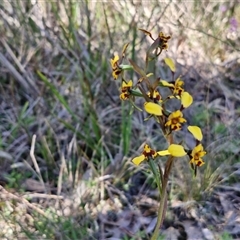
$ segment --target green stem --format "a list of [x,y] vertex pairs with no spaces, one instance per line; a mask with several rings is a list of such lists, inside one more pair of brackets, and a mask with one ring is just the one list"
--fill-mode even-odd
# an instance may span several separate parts
[[151,240],[157,240],[157,238],[159,234],[159,230],[161,226],[162,221],[163,223],[164,216],[162,215],[166,215],[164,213],[164,207],[166,204],[167,196],[167,192],[166,190],[167,184],[164,182],[162,190],[162,194],[160,203],[158,211],[157,221],[154,232],[151,238]]
[[159,234],[159,230],[163,221],[165,217],[167,205],[167,190],[168,180],[169,174],[171,170],[173,162],[173,158],[174,157],[170,156],[166,164],[164,175],[163,183],[162,184],[161,199],[158,211],[157,221],[151,240],[157,240]]

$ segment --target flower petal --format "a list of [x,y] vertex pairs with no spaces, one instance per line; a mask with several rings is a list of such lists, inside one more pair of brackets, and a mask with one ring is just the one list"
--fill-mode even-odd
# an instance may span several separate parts
[[177,71],[176,70],[175,64],[174,63],[172,59],[170,58],[165,58],[164,60],[166,64],[167,66],[168,64],[168,66],[171,70],[173,72]]
[[181,95],[181,102],[183,107],[186,108],[190,106],[192,104],[193,100],[192,96],[187,92],[183,92]]
[[113,69],[115,69],[117,61],[119,60],[119,56],[117,55],[116,54],[112,60],[111,58],[111,65]]
[[191,132],[195,139],[198,139],[196,140],[201,141],[203,137],[201,129],[197,126],[188,126],[188,130]]
[[145,160],[145,156],[143,154],[139,156],[132,159],[132,162],[136,165],[138,165]]
[[122,93],[121,92],[120,97],[121,100],[125,100],[129,99],[130,94],[129,96],[129,94],[125,92],[126,93]]
[[167,87],[174,87],[174,84],[170,83],[165,80],[161,80],[160,82],[162,86]]
[[130,87],[128,88],[132,87],[133,83],[132,79],[131,81],[130,79],[127,83],[124,81],[122,81],[122,88],[126,87]]
[[186,155],[187,154],[184,149],[183,146],[175,144],[171,144],[168,149],[169,152],[172,156],[177,157],[181,157]]
[[204,149],[202,145],[203,144],[199,144],[195,147],[196,151],[197,152],[198,152],[201,157],[205,155],[206,155],[206,151],[204,151]]
[[162,114],[162,107],[159,105],[155,103],[149,102],[145,102],[144,105],[145,111],[149,113],[150,114],[156,115],[157,116],[161,116]]
[[163,156],[170,155],[170,152],[168,150],[162,150],[164,151],[159,151],[156,153],[160,156]]
[[201,159],[197,161],[196,164],[198,167],[199,167],[205,164],[205,162]]

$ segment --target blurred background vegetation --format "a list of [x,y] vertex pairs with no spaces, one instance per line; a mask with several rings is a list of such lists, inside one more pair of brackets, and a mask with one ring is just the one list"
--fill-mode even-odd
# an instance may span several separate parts
[[[194,96],[194,103],[187,112],[187,117],[192,125],[198,125],[203,129],[207,151],[206,164],[200,171],[197,178],[193,178],[187,160],[176,161],[169,189],[170,203],[169,220],[164,225],[165,230],[172,228],[183,234],[175,221],[189,220],[199,223],[201,218],[192,215],[192,210],[203,216],[197,227],[202,234],[198,239],[230,239],[240,235],[240,226],[236,229],[236,218],[228,216],[230,211],[239,211],[240,143],[240,64],[239,45],[240,5],[238,0],[225,2],[197,1],[78,1],[5,0],[0,3],[0,180],[1,187],[0,206],[0,239],[148,239],[155,223],[158,198],[153,178],[143,164],[139,170],[131,164],[132,157],[138,155],[146,141],[157,148],[166,146],[164,140],[153,120],[144,122],[144,114],[135,110],[133,114],[128,102],[121,102],[119,98],[119,82],[113,80],[111,73],[110,59],[116,52],[120,53],[124,44],[130,43],[127,56],[140,64],[144,59],[144,52],[151,42],[138,28],[149,30],[154,37],[161,31],[172,36],[169,46],[169,50],[161,55],[155,74],[166,80],[171,79],[170,71],[164,66],[162,58],[168,56],[175,60],[178,75],[185,81],[185,88]],[[183,224],[188,239],[192,239],[188,227]],[[167,239],[167,230],[161,239]],[[129,76],[136,82],[136,76]]]

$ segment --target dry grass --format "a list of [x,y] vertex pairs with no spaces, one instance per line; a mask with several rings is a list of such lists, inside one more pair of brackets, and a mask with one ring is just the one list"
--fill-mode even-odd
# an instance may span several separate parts
[[[153,229],[157,199],[152,176],[143,169],[135,169],[130,162],[131,158],[137,154],[145,140],[158,147],[163,140],[152,121],[145,123],[143,113],[135,112],[130,118],[128,103],[121,104],[118,95],[118,83],[112,80],[109,59],[115,51],[120,51],[125,42],[130,42],[128,57],[140,62],[149,39],[136,29],[141,28],[151,31],[154,36],[161,30],[172,35],[169,50],[164,54],[174,59],[177,64],[178,73],[184,80],[188,91],[194,96],[195,104],[188,112],[188,117],[192,123],[201,126],[204,130],[207,149],[206,165],[199,174],[197,179],[193,180],[185,162],[178,161],[172,179],[172,204],[177,201],[197,200],[199,204],[204,204],[206,194],[211,192],[216,185],[227,186],[236,183],[239,175],[235,174],[239,159],[239,119],[240,89],[239,26],[234,30],[233,17],[240,23],[240,8],[238,1],[224,2],[214,2],[182,1],[181,3],[149,1],[48,1],[3,1],[0,5],[1,16],[0,23],[0,132],[0,174],[1,188],[6,194],[1,196],[1,224],[5,230],[0,235],[2,239],[109,239],[142,239],[146,239]],[[164,80],[170,76],[159,59],[159,67],[155,70]],[[215,223],[217,229],[211,229],[213,233],[229,231],[226,222],[220,226]],[[36,141],[32,143],[33,135],[36,135]]]

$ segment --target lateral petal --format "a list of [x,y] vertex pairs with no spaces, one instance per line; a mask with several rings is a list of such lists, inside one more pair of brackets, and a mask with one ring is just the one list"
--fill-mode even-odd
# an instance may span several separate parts
[[181,95],[181,102],[183,107],[186,108],[190,106],[192,104],[193,100],[192,96],[187,92],[183,92]]
[[157,116],[161,116],[162,114],[162,107],[159,105],[155,103],[149,102],[145,102],[144,107],[147,113],[152,114]]
[[171,144],[168,149],[168,150],[172,156],[177,157],[181,157],[186,155],[187,154],[184,149],[183,146],[175,144]]
[[145,160],[145,156],[143,154],[139,156],[132,159],[132,161],[135,165],[139,166],[138,165]]
[[188,126],[189,133],[190,131],[191,133],[194,137],[196,139],[200,141],[201,141],[203,137],[201,129],[197,126]]

